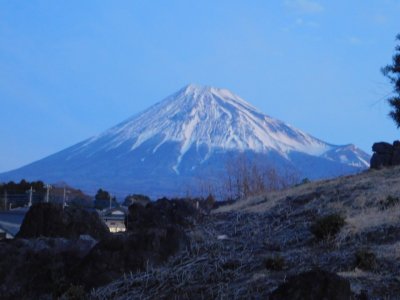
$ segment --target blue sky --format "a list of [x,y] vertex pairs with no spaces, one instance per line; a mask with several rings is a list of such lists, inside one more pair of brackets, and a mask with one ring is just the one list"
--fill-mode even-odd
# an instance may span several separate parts
[[319,0],[245,1],[192,1],[188,0],[130,1],[8,1],[0,1],[0,172],[15,168],[47,156],[101,132],[159,101],[188,83],[193,83],[228,88],[266,113],[333,144],[353,143],[369,152],[373,142],[380,140],[392,141],[400,136],[394,124],[387,116],[389,108],[384,99],[392,89],[380,72],[381,67],[389,63],[394,52],[396,34],[400,33],[400,0],[382,0],[327,1]]

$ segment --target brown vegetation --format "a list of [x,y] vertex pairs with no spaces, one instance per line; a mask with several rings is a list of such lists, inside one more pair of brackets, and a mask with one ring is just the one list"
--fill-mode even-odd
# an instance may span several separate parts
[[[94,291],[91,296],[98,299],[112,298],[117,299],[141,298],[145,299],[158,298],[170,298],[191,299],[195,296],[207,298],[266,298],[288,278],[316,267],[339,275],[350,282],[352,292],[363,296],[368,295],[369,299],[395,299],[400,293],[399,279],[400,275],[400,205],[394,199],[400,197],[400,168],[391,168],[378,171],[368,171],[358,175],[307,183],[289,189],[271,192],[238,201],[231,205],[221,206],[203,221],[188,231],[190,238],[190,247],[182,253],[173,257],[163,266],[136,273],[129,274],[111,284]],[[316,240],[310,229],[320,217],[336,214],[343,216],[345,224],[328,239]],[[283,261],[284,265],[280,269],[278,261]]]
[[260,163],[243,154],[229,160],[226,165],[226,178],[223,187],[225,192],[224,199],[243,199],[264,194],[268,192],[280,190],[290,187],[299,182],[299,178],[297,173],[288,170],[280,171],[272,165],[268,166],[260,167]]

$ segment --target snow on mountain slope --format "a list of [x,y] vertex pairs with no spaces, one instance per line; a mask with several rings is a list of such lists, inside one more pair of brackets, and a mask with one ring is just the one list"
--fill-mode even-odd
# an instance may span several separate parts
[[131,150],[136,149],[145,142],[161,134],[163,138],[153,150],[154,153],[163,143],[172,141],[180,143],[180,152],[174,169],[177,171],[182,158],[192,146],[207,145],[209,149],[209,156],[214,149],[265,152],[275,150],[285,156],[289,151],[296,151],[319,156],[336,147],[319,140],[278,120],[272,118],[262,113],[239,97],[227,90],[210,87],[202,87],[194,85],[189,85],[141,114],[133,117],[100,135],[89,140],[81,146],[84,148],[100,140],[104,142],[100,150],[108,150],[116,148],[122,144],[128,142],[132,143]]
[[[42,160],[17,170],[0,175],[0,179],[22,176],[47,176],[52,180],[64,180],[84,189],[89,185],[100,184],[105,187],[110,186],[114,189],[129,189],[130,186],[147,191],[159,188],[162,183],[165,189],[177,190],[179,185],[196,177],[203,177],[223,168],[223,161],[228,153],[256,153],[261,160],[267,160],[297,169],[300,173],[313,177],[322,177],[358,171],[368,166],[369,156],[353,145],[337,146],[326,143],[303,132],[281,121],[271,118],[228,90],[211,87],[204,87],[191,84],[141,113],[96,136]],[[204,172],[199,176],[200,169]]]

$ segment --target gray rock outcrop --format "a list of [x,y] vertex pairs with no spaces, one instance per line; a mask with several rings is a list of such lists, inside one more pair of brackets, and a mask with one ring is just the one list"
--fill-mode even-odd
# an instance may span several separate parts
[[370,164],[371,169],[379,169],[383,167],[393,166],[400,165],[400,141],[395,141],[391,144],[386,142],[379,142],[373,144],[372,149],[374,153],[371,159]]

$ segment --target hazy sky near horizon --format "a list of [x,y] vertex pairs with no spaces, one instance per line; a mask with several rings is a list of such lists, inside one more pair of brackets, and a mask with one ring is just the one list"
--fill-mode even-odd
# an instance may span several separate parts
[[385,100],[392,88],[379,69],[389,63],[394,52],[396,34],[400,33],[400,0],[378,0],[330,1],[326,0],[238,1],[230,0],[86,1],[0,1],[0,172],[16,168],[54,153],[101,132],[156,103],[189,83],[228,88],[270,116],[280,119],[325,141],[335,144],[353,143],[369,153],[373,142],[381,140],[392,141],[399,138],[399,131],[387,115],[389,108]]

